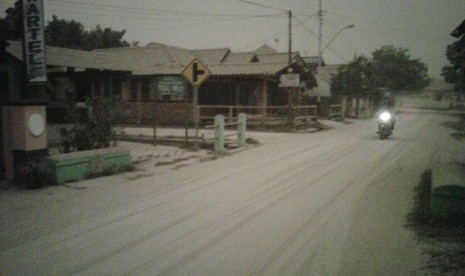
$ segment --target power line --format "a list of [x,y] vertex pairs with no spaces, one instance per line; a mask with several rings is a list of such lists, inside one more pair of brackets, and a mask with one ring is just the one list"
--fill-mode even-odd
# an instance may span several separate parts
[[[303,24],[303,22],[299,20],[299,19],[295,17],[295,18],[301,25],[306,30],[313,36],[318,39],[319,39],[319,36],[309,28]],[[339,53],[332,48],[328,46],[326,42],[322,41],[331,52],[332,52],[340,58],[346,62],[348,62],[346,58],[344,57]]]
[[283,9],[281,9],[266,5],[258,3],[252,1],[244,0],[237,0],[235,1],[247,4],[252,5],[259,7],[271,9],[278,11],[287,12],[287,10]]
[[70,11],[71,10],[65,10],[57,8],[47,8],[46,11],[52,12],[72,14],[81,15],[86,15],[100,17],[115,17],[128,19],[128,18],[132,19],[143,20],[160,20],[183,21],[224,21],[241,20],[258,19],[262,18],[279,17],[284,17],[280,14],[270,15],[265,15],[243,16],[239,15],[235,17],[220,18],[216,18],[182,17],[176,16],[156,15],[143,17],[138,15],[131,16],[126,14],[124,15],[111,14],[107,14],[96,12],[95,13]]
[[[287,29],[282,31],[274,33],[274,34],[263,39],[257,42],[250,44],[239,49],[239,51],[241,51],[253,46],[262,44],[269,40],[273,38],[279,37],[283,35],[288,33],[288,31]],[[300,26],[315,16],[317,15],[315,14],[308,17],[303,21],[294,26],[294,27],[298,27]]]
[[92,3],[82,2],[78,1],[64,0],[47,0],[53,3],[53,5],[76,6],[87,8],[92,8],[92,10],[98,9],[106,11],[127,12],[143,14],[152,15],[155,13],[163,14],[192,16],[197,17],[201,16],[216,17],[243,17],[243,18],[260,16],[267,17],[277,16],[281,16],[281,14],[264,14],[260,15],[252,14],[227,14],[192,11],[170,10],[164,9],[142,8],[115,5]]

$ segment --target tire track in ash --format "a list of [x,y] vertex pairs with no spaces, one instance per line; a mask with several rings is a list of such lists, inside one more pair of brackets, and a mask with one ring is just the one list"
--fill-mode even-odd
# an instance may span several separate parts
[[[47,237],[43,237],[37,241],[29,243],[19,248],[15,248],[9,251],[11,253],[17,251],[27,252],[29,247],[38,250],[46,250],[50,251],[51,248],[60,248],[52,252],[46,259],[49,259],[69,251],[66,246],[71,240],[78,244],[84,253],[86,248],[92,248],[107,236],[108,231],[114,232],[116,228],[120,229],[119,225],[120,221],[134,221],[140,218],[147,218],[147,213],[152,213],[155,209],[155,213],[159,213],[163,211],[162,207],[171,201],[167,199],[164,203],[146,204],[159,195],[147,198],[143,201],[129,207],[126,205],[120,208],[117,212],[112,212],[111,217],[104,217],[98,220],[100,224],[95,225],[95,219],[89,219],[84,225],[80,225],[79,229],[74,225],[69,227],[59,233],[65,233],[56,237],[55,233]],[[167,231],[179,223],[192,217],[192,212],[189,215],[184,217],[184,219],[173,224],[167,224],[171,226],[169,228],[164,225],[158,226],[151,235],[146,234],[141,236],[151,236]],[[301,149],[288,153],[282,154],[269,160],[264,164],[268,165],[274,163],[276,159],[284,158],[290,156],[295,156]],[[217,182],[234,175],[237,172],[232,172],[226,176],[216,178],[200,186],[207,186],[217,184]],[[124,229],[116,232],[115,234],[120,234],[126,231],[131,231],[135,228],[127,223]],[[306,150],[311,150],[319,145],[311,145],[304,148]],[[240,172],[250,172],[254,168],[245,168]],[[185,194],[201,189],[202,187],[195,189],[191,189]],[[208,178],[204,176],[199,179]],[[90,235],[94,238],[88,239]],[[193,180],[184,181],[187,183]],[[131,207],[131,210],[126,209]],[[147,220],[146,222],[142,224],[147,224]]]
[[[323,236],[327,229],[325,224],[335,215],[333,206],[340,206],[341,202],[345,202],[344,199],[349,198],[355,194],[360,193],[374,181],[380,177],[395,164],[397,158],[396,153],[388,152],[386,158],[379,158],[377,162],[374,162],[368,170],[369,173],[349,181],[335,194],[328,200],[314,216],[310,217],[292,234],[290,239],[285,241],[272,259],[256,273],[259,274],[273,274],[280,275],[289,274],[289,270],[295,272],[306,263],[311,263],[313,259],[322,255],[326,252],[320,249],[327,249],[324,245],[327,241],[326,239],[315,240],[315,237]],[[303,256],[311,255],[308,257],[303,260]],[[319,222],[315,229],[315,222]],[[321,250],[318,252],[311,253],[316,250]],[[312,243],[314,247],[309,246]]]
[[[94,231],[106,225],[111,225],[121,220],[127,219],[132,216],[136,216],[141,215],[154,209],[158,209],[171,202],[171,198],[165,200],[161,202],[154,199],[166,197],[168,194],[185,189],[186,195],[192,192],[217,184],[223,180],[239,174],[249,173],[254,170],[254,168],[246,167],[238,171],[232,171],[228,175],[217,176],[205,183],[202,181],[211,178],[211,174],[207,172],[193,179],[191,178],[184,180],[178,187],[170,189],[160,194],[147,196],[137,203],[132,203],[122,206],[111,212],[112,214],[111,218],[105,217],[97,221],[104,221],[101,223],[95,224],[96,217],[90,218],[82,224],[79,231],[74,232],[71,236],[67,236],[62,239],[56,238],[49,242],[34,245],[34,248],[40,250],[52,246],[65,240],[71,239]],[[304,152],[320,146],[321,145],[310,145],[302,149],[298,149],[292,152],[287,152],[275,157],[272,157],[263,164],[264,167],[274,163],[278,160]],[[201,183],[196,187],[189,186],[186,190],[186,185],[191,183]],[[75,228],[74,225],[64,229],[64,231]],[[150,202],[156,202],[153,204],[147,204]]]
[[[137,246],[139,243],[144,241],[145,239],[145,238],[135,243],[133,242],[131,242],[131,246]],[[107,253],[107,257],[109,258],[114,255],[110,252],[109,253],[108,255]],[[99,262],[103,260],[104,258],[103,256],[102,258],[98,258],[96,262]],[[287,156],[296,156],[295,153],[289,153],[291,154],[287,154]],[[205,211],[208,207],[205,208],[197,211],[200,213],[203,211]],[[153,232],[154,235],[159,234],[156,230],[155,232]],[[91,266],[91,263],[87,263],[86,266]],[[191,215],[189,217],[191,220],[193,216]],[[144,236],[149,236],[149,234],[145,234]],[[126,248],[128,246],[126,245],[122,245]],[[270,163],[274,163],[274,161],[270,161]],[[165,229],[163,230],[167,231],[170,229]],[[267,182],[269,181],[264,181]],[[177,225],[180,223],[176,224]],[[300,150],[299,151],[300,153]]]
[[[416,142],[412,142],[408,139],[399,139],[395,144],[389,147],[389,149],[384,151],[383,155],[366,170],[370,174],[363,175],[348,183],[347,187],[342,191],[339,194],[334,200],[328,202],[340,203],[347,193],[358,183],[364,183],[361,188],[363,189],[371,185],[371,183],[378,181],[391,171],[395,169],[399,169],[400,164],[398,163],[398,159],[416,149]],[[260,271],[260,274],[264,273],[268,274],[271,271],[278,271],[275,275],[293,274],[304,271],[299,269],[311,263],[314,258],[321,256],[322,252],[318,254],[314,253],[306,259],[302,261],[302,256],[308,255],[309,244],[315,243],[314,238],[316,231],[325,231],[325,229],[317,229],[306,235],[300,235],[296,232],[292,237],[303,237],[298,241],[289,241],[297,246],[291,251],[295,253],[289,253],[284,257],[284,253],[276,255],[274,259],[269,262],[269,266]],[[415,138],[419,132],[424,130],[429,126],[425,123],[417,123],[414,128],[408,130],[407,136],[417,141]],[[321,222],[326,221],[336,214],[321,212],[321,215],[316,220]],[[311,221],[301,226],[301,233],[306,233],[312,223]],[[287,258],[287,262],[283,264],[281,269],[277,268],[278,258]],[[326,248],[322,246],[327,240],[320,240],[321,248]],[[288,248],[289,244],[283,244],[282,249]],[[326,209],[331,210],[332,206],[327,206]],[[330,275],[334,272],[324,271]],[[302,245],[300,248],[296,245]],[[328,268],[325,265],[324,269]]]
[[[165,272],[169,274],[175,271],[179,267],[180,263],[185,263],[198,256],[209,248],[213,246],[238,229],[254,219],[270,208],[278,204],[281,200],[285,199],[294,194],[299,194],[304,189],[309,189],[311,185],[302,185],[302,183],[298,183],[280,190],[277,194],[275,188],[282,186],[282,183],[287,181],[303,171],[307,170],[308,162],[296,168],[295,167],[294,171],[283,179],[278,179],[273,187],[259,194],[253,195],[243,201],[240,208],[227,216],[201,226],[188,232],[177,240],[185,239],[182,243],[164,255],[170,256],[184,247],[192,240],[200,239],[204,232],[210,232],[207,230],[217,228],[222,225],[231,224],[227,229],[205,244],[202,245],[182,259],[168,268]],[[330,155],[328,155],[323,158],[312,161],[315,162],[321,162],[324,160],[332,163],[334,156],[343,155],[346,159],[351,157],[346,154],[354,149],[361,147],[358,141],[349,148],[343,148],[335,151]],[[271,192],[277,198],[259,209],[248,215],[248,211],[255,205],[257,200],[266,200]],[[337,168],[339,163],[344,162],[344,159],[333,165],[333,168],[328,170],[317,178],[316,181],[331,173],[334,168]],[[156,259],[162,256],[158,255],[152,258]],[[148,265],[153,260],[147,260]],[[240,217],[245,215],[246,217],[241,219]],[[234,223],[230,223],[232,220]]]
[[[131,242],[132,246],[137,246],[137,243],[132,243]],[[155,230],[153,233],[154,235],[159,234],[159,232],[158,234]],[[100,262],[102,259],[103,258],[98,258],[98,262]],[[86,266],[91,266],[91,263],[87,263]],[[113,254],[109,254],[108,257],[111,257],[112,255]],[[205,211],[203,210],[199,210],[199,212]],[[145,236],[149,236],[149,234],[145,234],[147,235],[143,235]],[[125,247],[127,247],[127,245],[122,245]],[[165,229],[165,231],[169,230],[170,229]]]

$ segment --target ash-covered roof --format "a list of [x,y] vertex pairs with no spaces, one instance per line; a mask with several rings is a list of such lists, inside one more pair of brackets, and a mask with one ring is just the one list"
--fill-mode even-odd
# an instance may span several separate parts
[[[267,45],[260,47],[256,51],[246,52],[232,52],[229,48],[201,49],[191,50],[159,43],[150,43],[143,47],[131,47],[100,49],[88,51],[69,49],[47,46],[46,50],[47,64],[51,66],[59,66],[94,69],[130,71],[135,75],[180,75],[184,69],[193,59],[197,58],[209,68],[213,76],[274,76],[289,66],[287,53],[277,53]],[[7,51],[22,61],[22,50],[20,42],[11,42]],[[291,56],[292,63],[301,65],[305,63],[298,53],[294,52]]]
[[[103,70],[126,71],[132,71],[123,62],[111,54],[79,50],[55,47],[50,46],[46,46],[45,50],[46,52],[46,61],[48,66],[52,66],[73,67],[77,69],[94,69]],[[22,43],[17,41],[8,41],[9,45],[6,49],[7,52],[16,58],[21,61],[23,60]]]

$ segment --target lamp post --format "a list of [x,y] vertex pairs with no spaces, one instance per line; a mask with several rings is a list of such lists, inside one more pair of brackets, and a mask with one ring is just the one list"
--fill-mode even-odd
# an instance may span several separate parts
[[[340,29],[332,38],[321,51],[320,54],[319,59],[321,64],[322,56],[322,55],[324,52],[335,39],[343,30],[351,28],[354,28],[354,24],[350,24],[352,25],[349,25]],[[322,65],[320,64],[319,64],[320,66]]]

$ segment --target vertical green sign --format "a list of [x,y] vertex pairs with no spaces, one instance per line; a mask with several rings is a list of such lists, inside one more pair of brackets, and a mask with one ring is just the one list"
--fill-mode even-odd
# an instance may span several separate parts
[[23,42],[24,61],[26,68],[26,76],[29,84],[43,83],[47,81],[46,62],[45,56],[44,21],[44,17],[43,0],[22,0],[23,8],[24,44]]

